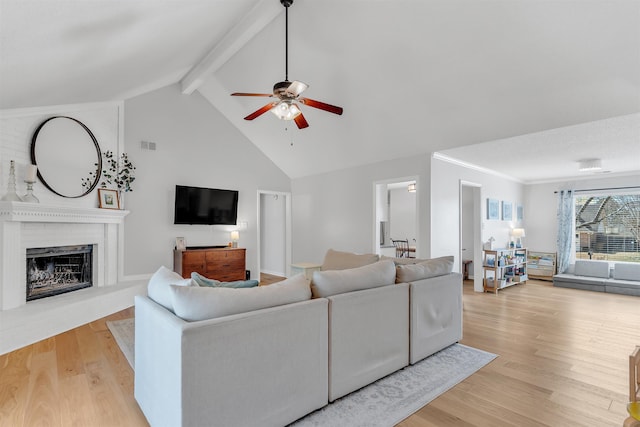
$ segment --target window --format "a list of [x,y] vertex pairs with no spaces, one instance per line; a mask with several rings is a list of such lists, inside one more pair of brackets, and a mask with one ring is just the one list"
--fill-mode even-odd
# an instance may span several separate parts
[[588,259],[633,262],[640,262],[640,194],[604,194],[600,195],[575,195],[576,259]]

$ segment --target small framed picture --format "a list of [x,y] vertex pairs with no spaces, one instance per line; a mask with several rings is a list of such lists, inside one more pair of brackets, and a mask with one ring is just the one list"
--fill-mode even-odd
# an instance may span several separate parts
[[516,217],[518,221],[522,221],[523,219],[523,206],[522,204],[518,204],[516,208]]
[[487,219],[490,220],[498,220],[499,218],[499,200],[493,199],[489,199],[488,197],[487,202]]
[[176,237],[176,249],[179,250],[185,250],[186,248],[185,238],[183,237]]
[[108,189],[98,189],[99,204],[99,208],[112,209],[120,209],[119,198],[118,192],[116,190]]
[[502,220],[505,221],[511,221],[512,219],[512,203],[510,202],[503,201],[502,204]]

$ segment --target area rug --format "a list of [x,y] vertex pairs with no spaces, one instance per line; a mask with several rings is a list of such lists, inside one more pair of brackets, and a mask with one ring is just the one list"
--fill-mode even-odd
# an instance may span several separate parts
[[107,321],[106,324],[111,333],[131,367],[134,369],[134,318],[130,318],[126,319],[113,321]]
[[403,420],[493,360],[497,355],[460,344],[454,344],[415,364],[407,367],[333,402],[290,425],[292,427],[333,427],[338,426],[361,427],[391,427]]
[[[415,364],[389,375],[322,408],[293,423],[289,427],[334,427],[338,426],[361,427],[391,427],[409,416],[495,359],[497,355],[460,344],[454,344]],[[130,365],[134,368],[134,318],[115,321],[107,321],[107,325]]]

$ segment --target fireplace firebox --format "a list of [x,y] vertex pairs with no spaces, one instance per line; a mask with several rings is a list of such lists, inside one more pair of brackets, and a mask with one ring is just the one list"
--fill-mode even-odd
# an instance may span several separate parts
[[86,288],[92,286],[92,259],[93,245],[77,245],[73,246],[38,248],[28,248],[26,254],[27,284],[26,301],[34,300]]

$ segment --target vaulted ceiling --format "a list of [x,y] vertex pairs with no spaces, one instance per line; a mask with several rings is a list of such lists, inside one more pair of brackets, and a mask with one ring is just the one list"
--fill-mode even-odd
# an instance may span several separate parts
[[284,9],[277,0],[30,0],[0,0],[0,109],[126,99],[177,82],[187,97],[201,94],[291,178],[438,151],[461,161],[505,173],[525,182],[577,177],[577,160],[598,157],[611,174],[640,173],[640,0],[315,0],[295,0],[289,11],[289,78],[310,84],[304,96],[344,107],[344,114],[339,116],[302,106],[310,127],[302,131],[268,113],[251,122],[241,119],[266,103],[268,98],[230,98],[233,91],[270,93],[273,84],[284,79]]

